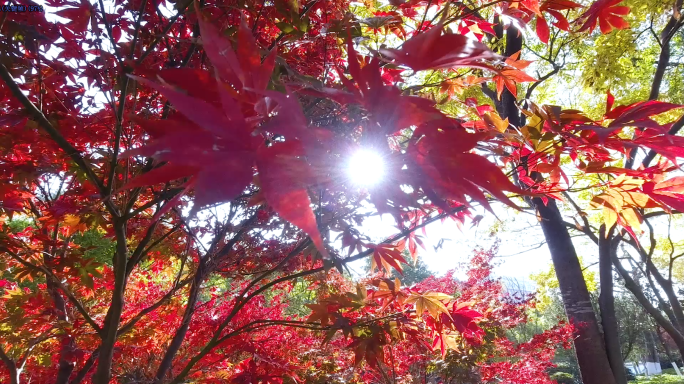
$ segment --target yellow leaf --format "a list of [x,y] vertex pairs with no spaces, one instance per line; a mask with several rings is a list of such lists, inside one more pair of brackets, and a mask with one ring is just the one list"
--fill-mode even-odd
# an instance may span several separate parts
[[629,208],[621,211],[621,216],[624,218],[627,225],[637,232],[641,232],[640,222],[641,222],[639,215],[634,208]]
[[607,228],[611,228],[617,221],[617,213],[612,208],[608,207],[604,207],[604,222]]
[[449,311],[442,302],[450,300],[452,296],[437,292],[428,292],[424,294],[412,293],[405,302],[410,304],[415,302],[416,312],[419,317],[426,311],[436,318],[441,313],[443,313],[450,317]]
[[502,133],[505,132],[509,125],[509,118],[503,119],[495,112],[489,112],[484,115],[484,119],[487,123],[496,128],[496,130]]
[[63,224],[71,228],[75,228],[80,222],[80,218],[77,216],[69,214],[65,215],[65,216],[63,220]]
[[630,177],[629,178],[624,174],[622,174],[619,176],[610,183],[613,186],[625,191],[630,191],[638,188],[642,186],[644,182],[644,180],[634,178]]
[[606,193],[596,196],[590,201],[590,205],[594,208],[599,208],[603,207],[612,209],[613,210],[619,210],[622,205],[615,201],[614,197]]
[[623,193],[624,203],[628,206],[642,208],[646,207],[650,199],[649,195],[639,192],[633,192],[631,191]]
[[458,352],[460,349],[457,341],[457,337],[454,335],[443,335],[443,339],[447,348]]

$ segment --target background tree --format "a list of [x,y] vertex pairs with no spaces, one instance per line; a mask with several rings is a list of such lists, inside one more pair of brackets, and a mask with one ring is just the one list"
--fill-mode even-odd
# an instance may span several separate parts
[[[397,278],[401,280],[403,284],[410,286],[421,282],[430,277],[435,275],[423,261],[422,257],[418,256],[414,262],[409,262],[402,267],[402,272],[401,274],[397,271],[393,269],[389,277],[393,279]],[[410,254],[407,249],[402,252],[402,257],[406,260],[410,260]],[[370,260],[367,260],[366,267],[367,273],[373,273]]]

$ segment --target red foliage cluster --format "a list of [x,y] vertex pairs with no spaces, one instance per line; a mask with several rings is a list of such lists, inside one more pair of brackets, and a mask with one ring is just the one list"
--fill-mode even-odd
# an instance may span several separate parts
[[[622,175],[599,189],[593,204],[605,209],[607,221],[635,232],[639,222],[638,208],[683,209],[682,177],[669,177],[684,143],[652,118],[680,106],[652,101],[613,108],[612,98],[603,120],[593,121],[579,112],[548,106],[527,108],[528,125],[516,128],[473,98],[461,101],[472,116],[450,116],[431,96],[400,86],[412,71],[433,70],[446,76],[462,69],[478,74],[467,79],[450,78],[438,85],[453,97],[462,88],[493,83],[499,93],[515,95],[520,83],[536,81],[523,72],[529,63],[515,54],[505,58],[485,45],[484,34],[502,35],[504,29],[488,2],[474,1],[476,9],[443,1],[394,0],[364,20],[351,13],[348,1],[247,0],[159,1],[140,0],[88,1],[48,0],[49,18],[41,12],[3,13],[1,22],[0,145],[0,321],[2,380],[68,383],[231,381],[236,383],[329,382],[332,376],[365,383],[395,377],[405,381],[440,358],[460,373],[510,381],[523,377],[543,383],[556,344],[567,344],[569,328],[560,326],[519,347],[507,343],[503,332],[524,321],[528,299],[513,300],[490,275],[491,253],[478,253],[465,282],[457,283],[451,275],[406,288],[382,275],[353,287],[340,273],[348,263],[370,256],[378,269],[402,271],[404,247],[415,257],[421,240],[414,232],[448,216],[460,224],[471,218],[471,206],[489,207],[493,199],[517,207],[508,194],[561,198],[561,156],[568,156],[579,171]],[[564,13],[580,6],[565,0],[516,0],[497,3],[499,12],[524,25],[535,19],[540,40],[548,40],[547,13],[561,30],[572,30]],[[361,147],[374,149],[385,161],[386,177],[368,192],[348,181],[343,164]],[[613,1],[599,0],[580,19],[580,30],[623,28],[625,9]],[[382,243],[371,243],[361,229],[370,212],[393,215],[399,232]],[[657,165],[633,170],[612,165],[611,152],[632,153],[639,147],[656,151],[664,157]],[[371,34],[388,34],[397,44],[371,48],[362,41]],[[631,140],[620,134],[633,127],[638,128]],[[518,378],[507,375],[506,368],[522,372]],[[305,296],[307,306],[289,302]]]

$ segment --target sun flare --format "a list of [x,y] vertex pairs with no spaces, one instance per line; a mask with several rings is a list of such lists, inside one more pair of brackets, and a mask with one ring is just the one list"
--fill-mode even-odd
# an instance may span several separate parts
[[381,181],[385,172],[385,166],[383,158],[377,153],[366,149],[362,149],[353,154],[349,160],[348,169],[348,177],[354,184],[366,187],[374,185]]

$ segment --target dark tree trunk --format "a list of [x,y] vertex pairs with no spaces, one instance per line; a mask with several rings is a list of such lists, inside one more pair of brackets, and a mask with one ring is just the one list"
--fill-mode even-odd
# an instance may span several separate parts
[[599,259],[600,281],[600,289],[599,304],[606,351],[609,363],[617,384],[627,384],[627,379],[621,353],[618,325],[615,312],[611,255],[618,243],[617,241],[612,241],[613,227],[607,233],[605,225],[601,225],[599,237]]
[[115,283],[110,306],[105,319],[105,324],[103,328],[103,336],[102,343],[99,349],[96,372],[92,381],[95,384],[109,384],[116,340],[122,312],[125,302],[126,269],[128,252],[126,234],[126,222],[120,219],[115,221],[114,225],[116,240],[116,249],[113,260],[115,279]]
[[674,290],[674,288],[671,280],[665,278],[657,269],[650,260],[647,260],[647,269],[653,276],[667,296],[674,318],[673,325],[682,333],[684,333],[684,310],[681,305],[678,297]]
[[[651,363],[659,368],[660,368],[660,364],[659,355],[656,346],[655,339],[652,332],[648,330],[644,332],[647,353],[646,358],[646,363]],[[648,371],[648,367],[646,367],[649,375],[657,373],[656,369],[652,372]]]
[[[560,213],[554,201],[550,198],[546,206],[540,198],[534,198],[531,202],[538,212],[541,219],[541,225],[548,245],[559,282],[559,286],[567,316],[570,322],[576,326],[574,343],[579,367],[584,384],[617,384],[610,366],[603,340],[578,259],[567,229],[564,224]],[[508,118],[512,125],[519,127],[523,125],[523,120],[518,108],[516,98],[505,88],[500,102],[495,102],[497,111],[502,118]],[[506,31],[506,46],[504,54],[509,56],[521,50],[522,46],[522,37],[517,29],[511,26]],[[499,39],[504,38],[504,31],[499,23],[494,29]]]
[[10,357],[6,355],[1,344],[0,347],[0,358],[5,366],[5,367],[10,378],[10,384],[20,384],[20,371],[17,367],[15,362]]
[[[58,370],[55,384],[64,384],[68,383],[69,378],[74,368],[74,364],[70,362],[65,358],[67,354],[77,348],[74,341],[71,337],[68,342],[62,344],[59,354]],[[47,282],[47,289],[54,303],[58,318],[62,321],[67,322],[71,321],[68,317],[66,303],[60,293],[57,284],[48,275]],[[49,266],[50,262],[49,257],[45,254],[44,259]]]
[[662,331],[661,327],[657,326],[655,328],[655,332],[657,336],[659,341],[663,348],[669,361],[674,363],[675,359],[673,356],[670,348],[665,341],[662,336]]
[[[67,384],[74,368],[74,364],[70,362],[65,358],[68,353],[75,350],[76,346],[73,338],[69,338],[68,342],[62,344],[60,351],[60,356],[58,366],[58,371],[55,384]],[[61,321],[69,321],[66,312],[66,305],[63,298],[58,291],[56,284],[49,277],[47,283],[47,288],[54,301],[55,307],[57,310],[58,316]]]
[[169,371],[171,367],[174,358],[180,348],[188,330],[191,321],[195,311],[195,307],[199,296],[203,279],[205,274],[206,256],[201,259],[192,284],[189,295],[188,300],[182,320],[181,324],[174,335],[166,351],[155,376],[155,383],[161,382]]
[[541,225],[550,251],[567,317],[571,323],[576,327],[574,344],[582,378],[584,384],[616,384],[603,341],[603,336],[600,331],[580,264],[569,234],[564,224],[559,210],[554,200],[549,198],[546,206],[540,198],[534,198],[533,202],[541,219]]

